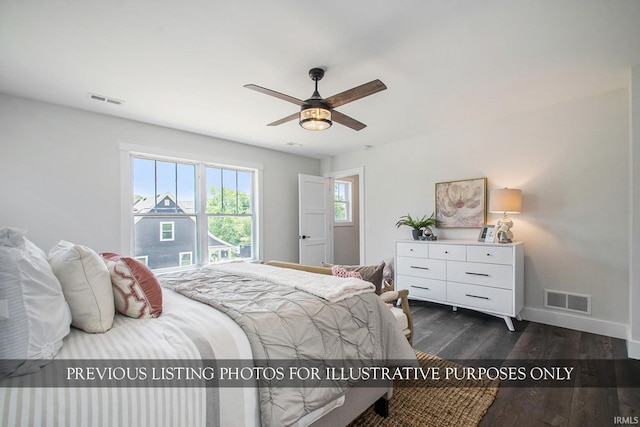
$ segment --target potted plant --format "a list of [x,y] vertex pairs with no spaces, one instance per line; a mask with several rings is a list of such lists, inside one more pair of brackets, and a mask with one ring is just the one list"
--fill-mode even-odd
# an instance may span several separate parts
[[412,228],[413,239],[418,241],[423,234],[432,235],[433,233],[430,227],[437,227],[437,222],[433,212],[429,218],[425,215],[421,218],[414,218],[409,214],[400,217],[400,220],[396,224],[397,229],[401,226],[408,226]]

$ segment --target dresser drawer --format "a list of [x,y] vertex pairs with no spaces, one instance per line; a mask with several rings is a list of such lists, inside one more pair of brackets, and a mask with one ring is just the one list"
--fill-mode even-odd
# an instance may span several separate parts
[[512,291],[508,290],[481,286],[449,282],[447,288],[447,302],[454,305],[459,305],[491,312],[513,315],[513,296]]
[[429,257],[435,259],[449,260],[464,261],[466,260],[466,246],[462,245],[432,244],[434,245],[430,245],[429,253]]
[[513,249],[510,247],[502,247],[478,245],[480,246],[467,246],[467,261],[472,262],[512,265],[513,261]]
[[398,275],[419,277],[443,280],[446,279],[446,262],[442,260],[435,260],[424,258],[398,257],[397,259],[396,272]]
[[398,242],[397,245],[397,257],[417,257],[428,258],[429,246],[428,244],[415,243],[407,242]]
[[447,264],[447,270],[446,275],[448,281],[453,282],[467,283],[509,289],[513,289],[513,269],[511,265],[488,264],[465,262],[448,261]]
[[410,298],[424,299],[431,300],[446,301],[446,282],[442,280],[427,279],[418,277],[404,276],[399,275],[397,278],[397,282],[398,288],[408,289]]

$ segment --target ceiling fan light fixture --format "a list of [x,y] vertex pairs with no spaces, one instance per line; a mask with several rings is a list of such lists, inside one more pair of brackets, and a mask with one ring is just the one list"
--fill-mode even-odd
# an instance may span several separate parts
[[281,119],[268,124],[266,126],[275,126],[292,121],[298,116],[300,126],[305,129],[314,131],[325,130],[332,126],[333,121],[357,131],[364,129],[367,125],[333,109],[335,108],[387,89],[383,82],[377,79],[337,94],[325,99],[321,97],[318,91],[318,81],[323,78],[325,71],[321,68],[312,68],[309,72],[309,77],[315,82],[315,89],[311,97],[304,101],[300,99],[259,86],[252,84],[243,85],[247,88],[295,104],[300,107],[300,112],[291,114]]
[[332,125],[331,114],[331,110],[319,105],[303,106],[300,112],[300,118],[299,122],[300,126],[307,130],[319,131],[328,129]]

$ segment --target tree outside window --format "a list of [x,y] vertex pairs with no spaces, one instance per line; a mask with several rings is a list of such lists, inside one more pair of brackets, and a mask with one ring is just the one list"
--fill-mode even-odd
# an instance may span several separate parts
[[238,259],[257,259],[255,240],[257,221],[254,194],[256,170],[213,166],[202,163],[190,163],[132,155],[132,184],[133,256],[144,258],[151,269],[168,268]]

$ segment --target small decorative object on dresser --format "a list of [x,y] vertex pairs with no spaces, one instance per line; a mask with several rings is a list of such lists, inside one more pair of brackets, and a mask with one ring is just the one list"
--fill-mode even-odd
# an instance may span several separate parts
[[510,230],[513,226],[513,221],[509,218],[507,214],[517,214],[521,212],[522,191],[518,189],[513,189],[503,188],[505,189],[492,190],[490,196],[490,212],[497,213],[503,213],[503,218],[497,222],[497,235],[499,243],[511,243],[513,238],[513,234]]
[[493,225],[484,225],[481,230],[478,238],[478,242],[491,242],[491,244],[494,240],[495,234],[495,226]]
[[486,235],[484,241],[486,243],[493,243],[495,240],[496,235],[497,231],[496,227],[492,225],[491,225],[487,227],[487,230]]
[[515,331],[511,317],[520,318],[520,313],[524,305],[524,244],[520,242],[508,244],[486,243],[463,241],[444,240],[435,242],[396,241],[395,278],[396,289],[408,289],[410,299],[436,302],[453,306],[454,310],[460,307],[475,310],[503,318],[510,331]]

